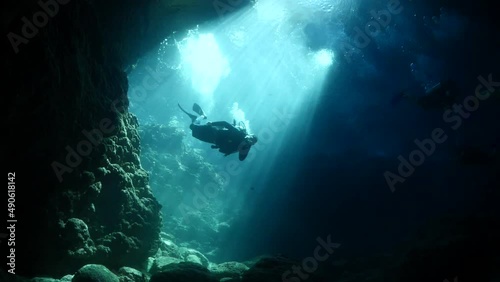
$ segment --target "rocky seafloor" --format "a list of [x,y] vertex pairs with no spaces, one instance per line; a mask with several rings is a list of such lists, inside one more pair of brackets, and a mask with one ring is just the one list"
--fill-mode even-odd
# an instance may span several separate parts
[[[500,281],[500,272],[497,266],[500,261],[498,254],[500,248],[498,238],[500,229],[497,222],[487,218],[471,218],[458,221],[450,218],[432,223],[405,245],[386,253],[371,255],[349,255],[341,252],[341,247],[324,260],[312,255],[301,260],[280,255],[257,257],[251,260],[239,262],[233,261],[218,263],[212,262],[202,253],[194,249],[177,245],[171,234],[161,233],[161,242],[155,254],[151,256],[138,268],[123,266],[110,269],[100,264],[87,264],[75,272],[63,276],[59,279],[39,277],[28,279],[1,274],[8,281],[54,282],[60,281],[87,282],[119,281],[124,282],[225,282],[231,281],[254,282],[291,282],[304,281],[323,282],[340,281],[344,282],[365,281],[480,281],[495,282]],[[328,246],[322,246],[325,254],[329,253]],[[498,233],[492,233],[490,228],[494,228]],[[312,263],[313,256],[317,263]],[[490,259],[496,256],[496,260]]]

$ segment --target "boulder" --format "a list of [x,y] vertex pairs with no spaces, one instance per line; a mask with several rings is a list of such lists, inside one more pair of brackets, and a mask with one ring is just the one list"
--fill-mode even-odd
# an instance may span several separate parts
[[155,258],[152,266],[151,267],[150,273],[152,274],[163,271],[168,265],[172,264],[176,264],[182,262],[182,260],[177,258],[160,256],[160,257]]
[[214,276],[219,279],[226,278],[239,278],[243,273],[249,269],[245,264],[237,262],[223,262],[225,263],[217,264],[210,264],[210,265],[209,269]]
[[96,264],[88,264],[79,269],[75,274],[71,282],[120,282],[118,276],[117,276],[107,268],[105,266]]
[[60,282],[71,282],[74,276],[75,275],[71,275],[70,274],[63,276],[60,280]]
[[215,282],[219,281],[209,272],[207,268],[195,263],[185,262],[175,264],[171,264],[165,267],[163,271],[157,273],[152,276],[150,282]]
[[196,250],[188,248],[182,247],[179,250],[184,261],[199,263],[205,267],[209,267],[209,260],[200,252]]
[[140,271],[130,267],[123,267],[119,269],[118,273],[120,282],[146,282],[147,280],[146,276]]

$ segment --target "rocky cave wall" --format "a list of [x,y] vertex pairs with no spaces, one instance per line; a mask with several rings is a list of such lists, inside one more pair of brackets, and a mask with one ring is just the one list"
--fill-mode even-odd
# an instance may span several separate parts
[[94,1],[44,0],[8,2],[2,12],[5,51],[4,65],[9,72],[3,77],[8,105],[6,128],[8,170],[16,172],[17,185],[16,192],[17,245],[16,254],[18,263],[16,273],[27,276],[40,275],[58,276],[73,272],[86,263],[100,263],[114,269],[124,266],[142,268],[145,260],[158,249],[161,222],[160,205],[151,193],[148,176],[139,163],[140,143],[137,120],[128,110],[128,82],[124,69],[150,50],[171,32],[181,28],[186,29],[205,20],[217,18],[243,7],[248,1],[238,1],[238,7],[225,1],[136,1],[130,0]]

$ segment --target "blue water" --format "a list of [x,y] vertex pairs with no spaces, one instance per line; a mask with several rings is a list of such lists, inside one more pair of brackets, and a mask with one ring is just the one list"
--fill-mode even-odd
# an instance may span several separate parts
[[[143,167],[150,172],[151,188],[163,206],[164,232],[172,235],[176,243],[198,249],[213,261],[246,260],[260,255],[281,253],[301,258],[309,256],[317,243],[316,238],[330,235],[346,251],[367,253],[387,250],[405,240],[423,225],[447,215],[457,216],[489,213],[498,190],[493,189],[499,164],[464,165],[457,153],[465,146],[476,146],[487,153],[498,141],[499,125],[496,114],[499,103],[498,91],[479,103],[466,119],[456,114],[453,122],[444,118],[445,109],[426,110],[404,99],[395,98],[395,94],[405,91],[419,97],[441,80],[453,79],[460,88],[459,105],[481,85],[480,76],[498,81],[499,43],[489,21],[464,4],[424,4],[419,1],[362,1],[350,0],[286,1],[260,0],[253,6],[177,32],[166,38],[158,48],[137,62],[129,73],[131,111],[136,114],[142,127]],[[189,129],[190,119],[178,109],[177,102],[190,111],[193,103],[199,103],[211,121],[241,122],[260,139],[244,162],[239,162],[236,154],[225,157],[207,144],[193,138]],[[442,129],[445,140],[434,147],[404,180],[391,186],[387,180],[387,171],[398,175],[399,155],[407,161],[415,150],[423,150],[416,144],[432,137],[435,129]]]

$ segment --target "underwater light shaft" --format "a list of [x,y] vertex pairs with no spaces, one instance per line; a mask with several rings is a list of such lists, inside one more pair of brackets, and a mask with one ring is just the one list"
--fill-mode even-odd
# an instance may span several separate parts
[[[346,1],[287,1],[259,0],[255,5],[244,8],[237,12],[225,15],[218,20],[189,31],[183,38],[168,41],[158,55],[158,60],[166,65],[185,82],[180,84],[173,80],[162,88],[163,92],[158,94],[183,104],[197,103],[202,106],[210,119],[241,122],[255,135],[263,136],[255,147],[266,153],[266,158],[256,157],[253,166],[253,171],[261,176],[269,171],[283,146],[290,146],[287,135],[291,133],[301,132],[307,134],[324,81],[330,69],[334,67],[334,52],[328,48],[313,51],[308,45],[308,40],[304,30],[311,22],[326,21],[338,12],[338,5]],[[273,113],[285,113],[297,120],[279,126],[280,131],[267,139],[269,129],[275,127],[272,117]]]
[[181,56],[181,63],[180,67],[183,74],[191,80],[193,88],[201,94],[211,96],[216,89],[221,79],[229,74],[230,70],[227,59],[223,55],[219,47],[213,34],[200,34],[196,32],[190,31],[188,37],[177,43],[178,50]]
[[[286,167],[291,172],[276,180],[276,171],[281,171],[285,154],[299,154],[304,146],[304,137],[308,134],[318,101],[321,96],[324,82],[331,69],[335,67],[335,57],[330,44],[325,44],[321,50],[310,47],[305,28],[312,22],[327,20],[337,11],[336,5],[326,5],[327,1],[285,1],[260,0],[254,6],[245,8],[212,22],[191,30],[179,37],[173,35],[166,39],[158,53],[160,65],[175,74],[156,93],[169,102],[166,112],[186,124],[183,128],[188,132],[183,144],[190,149],[196,149],[201,159],[214,167],[214,175],[224,178],[224,198],[220,198],[220,209],[237,212],[242,210],[250,214],[264,202],[263,198],[272,199],[277,195],[286,191],[296,166],[293,157],[285,157]],[[210,149],[210,145],[193,138],[188,130],[188,119],[176,106],[177,102],[189,110],[193,103],[198,103],[203,109],[209,121],[225,121],[243,126],[259,140],[252,148],[244,162],[239,162],[237,154],[225,157],[217,150]],[[277,184],[282,189],[273,189]],[[254,197],[246,197],[252,192]],[[186,201],[191,202],[190,194]]]
[[[303,9],[292,2],[284,4],[278,1],[261,0],[254,6],[226,16],[223,20],[191,32],[185,42],[197,42],[195,46],[203,43],[208,44],[206,48],[199,47],[203,55],[198,60],[194,60],[195,55],[189,58],[189,53],[194,51],[186,44],[179,45],[180,53],[184,54],[182,64],[191,66],[183,70],[192,73],[186,77],[194,81],[202,78],[201,73],[193,70],[204,69],[205,57],[210,55],[218,60],[210,59],[213,63],[213,72],[218,72],[221,58],[227,59],[227,67],[230,71],[225,75],[221,75],[212,97],[214,106],[208,114],[210,119],[243,122],[260,140],[252,148],[246,160],[237,166],[243,172],[229,179],[229,185],[237,196],[227,203],[233,207],[248,206],[248,212],[256,205],[244,196],[252,190],[241,188],[250,185],[265,186],[276,165],[278,157],[283,150],[292,146],[300,147],[300,138],[296,138],[296,134],[307,134],[316,104],[320,98],[322,86],[330,68],[334,67],[334,52],[326,48],[314,52],[308,47],[304,28],[310,20],[315,19],[315,6]],[[227,163],[235,159],[230,156],[221,159],[216,152],[209,152],[214,161],[225,167]],[[218,50],[221,54],[211,55],[209,50]],[[208,97],[200,91],[200,99]],[[197,40],[206,37],[210,38],[210,41]],[[318,12],[327,15],[329,11]]]
[[[320,96],[323,82],[334,61],[334,53],[328,49],[313,51],[308,47],[304,27],[312,20],[331,15],[332,7],[322,11],[323,6],[314,1],[297,4],[292,1],[284,2],[268,0],[260,0],[253,6],[232,14],[224,16],[223,20],[217,21],[189,32],[187,37],[177,42],[177,46],[181,59],[180,70],[187,81],[191,81],[191,86],[199,95],[199,102],[207,109],[209,117],[216,120],[221,119],[230,121],[243,122],[260,140],[251,151],[257,155],[244,163],[254,169],[244,176],[246,183],[257,173],[261,179],[271,170],[276,157],[284,146],[289,146],[290,142],[286,141],[289,129],[293,128],[292,132],[308,132],[309,121],[314,114],[314,108]],[[279,131],[270,135],[270,129],[277,126],[273,121],[273,113],[284,113],[300,121],[280,124]],[[211,108],[202,104],[214,105]]]
[[328,66],[332,65],[334,56],[332,51],[331,50],[323,49],[314,54],[314,58],[316,62],[318,65],[328,67]]

